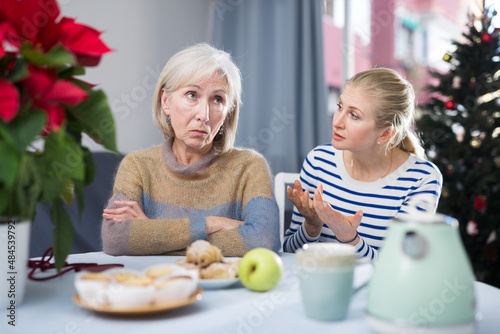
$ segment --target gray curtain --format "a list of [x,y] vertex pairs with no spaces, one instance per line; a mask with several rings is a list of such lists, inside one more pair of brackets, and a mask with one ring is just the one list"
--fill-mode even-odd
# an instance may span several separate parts
[[321,0],[215,0],[213,8],[213,45],[231,53],[242,73],[243,81],[243,105],[241,109],[238,132],[236,141],[237,145],[256,149],[267,158],[274,174],[282,171],[289,172],[298,172],[307,153],[317,145],[331,142],[331,119],[327,111],[327,89],[324,72]]

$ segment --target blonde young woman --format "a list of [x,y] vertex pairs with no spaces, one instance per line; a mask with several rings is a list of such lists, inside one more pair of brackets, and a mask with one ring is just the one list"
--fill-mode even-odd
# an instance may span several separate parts
[[321,242],[336,242],[350,244],[356,248],[358,258],[376,259],[391,220],[417,210],[435,213],[441,192],[442,176],[437,167],[424,158],[423,149],[413,132],[415,95],[412,86],[392,69],[378,68],[359,73],[346,82],[333,119],[333,131],[331,144],[318,146],[310,152],[304,162],[299,180],[295,181],[294,187],[287,187],[288,198],[295,204],[291,224],[285,235],[284,250],[292,253],[306,243]]
[[163,145],[128,154],[123,160],[117,172],[112,197],[103,213],[102,236],[104,253],[116,255],[183,254],[188,246],[196,240],[205,239],[220,248],[225,256],[241,256],[251,248],[262,247],[279,250],[279,221],[278,208],[272,196],[272,177],[267,163],[261,155],[254,151],[235,148],[234,143],[241,97],[241,79],[240,72],[227,53],[205,44],[199,44],[180,51],[167,62],[158,80],[154,94],[153,107],[153,118],[156,125],[163,133],[166,139]]

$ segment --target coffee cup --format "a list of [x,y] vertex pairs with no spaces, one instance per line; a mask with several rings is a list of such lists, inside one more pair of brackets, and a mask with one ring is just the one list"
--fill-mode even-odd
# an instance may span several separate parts
[[354,269],[356,264],[356,254],[355,249],[352,245],[333,243],[317,243],[315,244],[305,244],[303,248],[296,251],[296,258],[297,272],[300,282],[300,289],[304,308],[307,316],[315,320],[330,321],[337,321],[345,319],[348,313],[349,306],[352,295],[362,287],[353,288]]

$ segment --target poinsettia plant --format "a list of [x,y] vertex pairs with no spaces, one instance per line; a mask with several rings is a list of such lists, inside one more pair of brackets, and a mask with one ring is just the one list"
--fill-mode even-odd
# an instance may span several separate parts
[[104,92],[76,77],[85,74],[85,67],[98,65],[102,55],[112,51],[100,38],[101,32],[67,17],[60,17],[60,10],[56,0],[1,0],[0,5],[0,217],[12,217],[33,221],[37,203],[51,203],[51,219],[55,227],[54,231],[53,250],[57,268],[61,268],[72,246],[75,231],[65,205],[71,206],[75,200],[81,213],[84,206],[83,188],[93,180],[95,167],[90,150],[82,145],[82,138],[85,133],[108,150],[117,152],[115,126],[112,113]]

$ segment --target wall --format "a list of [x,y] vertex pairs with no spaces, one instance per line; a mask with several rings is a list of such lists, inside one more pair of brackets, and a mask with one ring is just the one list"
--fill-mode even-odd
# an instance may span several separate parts
[[[163,137],[152,121],[151,112],[152,96],[158,75],[169,57],[181,49],[192,44],[210,40],[211,34],[209,13],[212,1],[204,0],[149,0],[145,1],[135,0],[60,0],[61,15],[75,18],[80,22],[91,26],[103,32],[101,37],[114,52],[105,55],[97,67],[88,69],[86,74],[82,79],[98,85],[106,92],[115,117],[117,131],[118,149],[123,154],[157,145],[163,141]],[[89,139],[85,143],[94,151],[102,150],[102,148]]]

